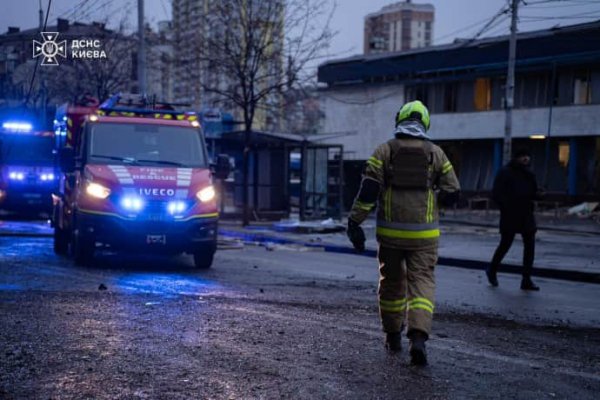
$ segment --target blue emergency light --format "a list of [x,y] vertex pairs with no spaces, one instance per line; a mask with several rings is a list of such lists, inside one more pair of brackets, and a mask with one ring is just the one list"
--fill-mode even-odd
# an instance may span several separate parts
[[33,128],[32,124],[27,122],[13,121],[7,121],[2,124],[3,129],[11,131],[20,132],[30,132],[34,129]]

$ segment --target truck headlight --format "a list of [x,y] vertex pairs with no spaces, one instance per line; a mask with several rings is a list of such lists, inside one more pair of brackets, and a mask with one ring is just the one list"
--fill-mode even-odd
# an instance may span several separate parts
[[99,184],[95,183],[88,183],[87,187],[86,188],[86,193],[91,196],[97,198],[102,199],[106,199],[110,194],[110,189],[107,188]]
[[214,198],[216,194],[215,190],[213,186],[209,186],[197,192],[196,197],[202,202],[206,202],[210,201]]

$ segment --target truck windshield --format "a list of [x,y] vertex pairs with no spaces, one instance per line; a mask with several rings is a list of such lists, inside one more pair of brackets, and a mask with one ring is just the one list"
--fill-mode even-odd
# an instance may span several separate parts
[[41,136],[26,134],[0,134],[0,162],[4,164],[23,165],[34,165],[49,166],[53,165],[53,156],[54,138],[51,136]]
[[199,132],[193,128],[147,124],[103,123],[98,123],[91,126],[88,143],[89,155],[88,159],[91,163],[104,164],[116,164],[161,166],[206,167],[206,161]]

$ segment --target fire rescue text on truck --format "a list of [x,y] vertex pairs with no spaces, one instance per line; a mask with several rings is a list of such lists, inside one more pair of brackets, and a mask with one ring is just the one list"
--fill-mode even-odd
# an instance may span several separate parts
[[54,249],[57,254],[67,254],[69,247],[77,265],[90,263],[98,244],[116,250],[139,250],[169,254],[188,253],[193,254],[196,267],[210,268],[216,248],[218,211],[212,177],[225,178],[229,172],[229,162],[227,156],[218,156],[216,170],[211,172],[205,142],[195,113],[176,111],[174,107],[165,103],[148,103],[143,96],[116,95],[98,107],[94,102],[81,105],[65,105],[57,110],[56,129],[65,139],[58,152],[62,173],[59,193],[54,196]]

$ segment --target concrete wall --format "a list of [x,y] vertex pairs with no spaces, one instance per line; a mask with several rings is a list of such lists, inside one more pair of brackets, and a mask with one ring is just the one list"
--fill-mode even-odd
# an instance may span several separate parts
[[[325,115],[324,134],[349,132],[353,134],[333,138],[325,142],[343,144],[347,159],[367,159],[377,145],[393,137],[395,114],[404,102],[404,86],[396,83],[385,83],[377,85],[360,85],[328,89],[323,89],[320,93],[320,99]],[[434,140],[480,139],[503,138],[505,115],[504,110],[480,112],[432,114],[430,134]],[[600,136],[600,105],[555,106],[553,112],[551,136],[558,137],[589,136]],[[546,134],[548,129],[548,108],[529,108],[513,110],[513,138],[525,138],[535,134]]]
[[[463,113],[453,113],[433,115],[430,133],[433,138],[442,140],[457,139],[504,138],[504,132],[505,114],[503,110],[498,111]],[[600,136],[600,105],[579,105],[575,106],[569,106],[553,107],[551,136],[556,137],[591,136]],[[513,137],[524,138],[534,134],[547,134],[549,110],[548,108],[528,108],[513,110]]]
[[395,115],[404,102],[404,85],[390,84],[381,85],[361,85],[360,91],[353,87],[349,87],[332,90],[328,89],[319,92],[319,99],[325,115],[323,134],[330,135],[347,133],[347,135],[335,137],[323,143],[343,144],[345,153],[344,158],[363,160],[368,158],[378,144],[392,138],[395,126],[394,121]]

